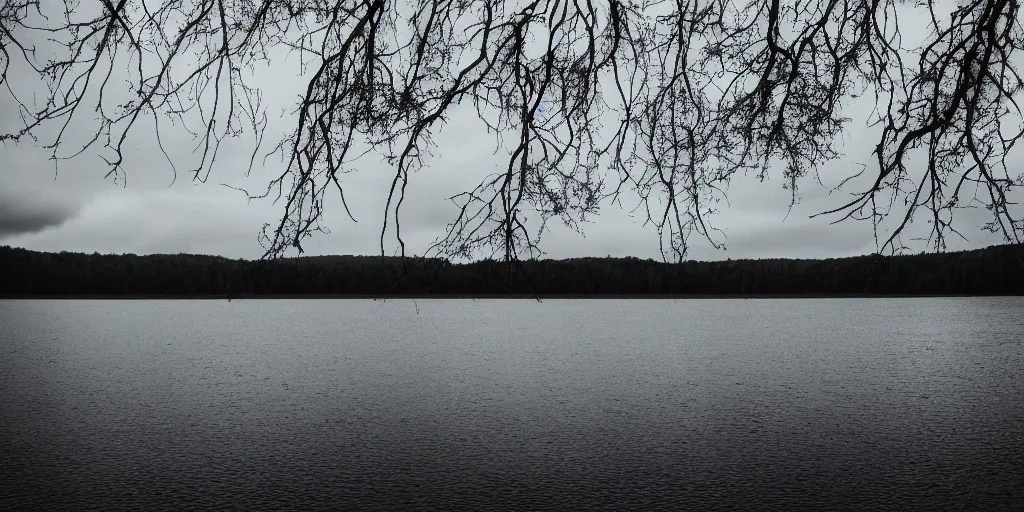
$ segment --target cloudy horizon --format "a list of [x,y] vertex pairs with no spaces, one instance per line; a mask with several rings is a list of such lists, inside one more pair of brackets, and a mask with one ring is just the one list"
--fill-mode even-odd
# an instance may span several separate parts
[[[269,199],[247,200],[243,193],[210,181],[202,185],[180,177],[173,185],[165,184],[174,178],[168,170],[132,170],[125,187],[104,179],[101,165],[75,174],[67,164],[56,174],[42,150],[20,148],[7,150],[7,162],[16,162],[15,178],[0,193],[0,244],[42,251],[124,254],[185,253],[217,255],[231,258],[258,259],[264,252],[256,238],[263,223],[278,220],[278,207]],[[686,259],[709,260],[775,258],[832,258],[874,253],[876,248],[869,222],[847,221],[833,226],[827,217],[808,218],[836,202],[821,185],[805,179],[800,201],[788,212],[790,196],[778,180],[761,183],[748,175],[732,182],[728,202],[716,219],[725,249],[714,249],[708,241],[694,235]],[[552,226],[540,243],[544,258],[559,259],[590,256],[634,257],[660,259],[657,230],[644,224],[639,212],[629,215],[630,203],[621,207],[605,204],[597,217],[582,225],[583,235],[560,225]],[[386,172],[376,172],[378,179],[350,180],[346,193],[356,224],[347,218],[339,203],[329,206],[326,225],[331,232],[316,234],[304,244],[305,255],[351,254],[380,255],[379,240],[384,199],[387,193]],[[428,188],[416,189],[414,180],[403,227],[409,254],[421,254],[454,216],[452,204]],[[963,229],[970,242],[950,238],[949,250],[975,249],[1004,243],[1000,236],[976,229]],[[451,167],[451,174],[474,165],[473,158]],[[931,250],[925,242],[910,242],[911,250]],[[975,225],[980,225],[985,217],[975,214]],[[438,159],[437,168],[453,159]]]

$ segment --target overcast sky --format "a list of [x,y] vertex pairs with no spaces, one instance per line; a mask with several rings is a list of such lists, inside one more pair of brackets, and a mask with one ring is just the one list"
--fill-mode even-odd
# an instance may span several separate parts
[[[191,181],[186,174],[175,175],[159,152],[149,127],[142,128],[129,141],[126,187],[103,178],[108,169],[93,150],[62,164],[57,173],[47,151],[32,142],[2,147],[0,202],[0,243],[37,250],[141,254],[182,252],[221,255],[233,258],[256,258],[263,254],[256,237],[263,223],[278,220],[281,206],[269,200],[247,201],[243,194],[219,183],[259,189],[271,175],[281,172],[278,160],[272,158],[248,178],[244,176],[251,140],[241,139],[224,149],[213,175],[205,184]],[[861,221],[829,226],[830,218],[808,218],[812,214],[838,205],[843,196],[831,195],[811,177],[801,182],[800,202],[786,215],[791,195],[777,178],[761,183],[752,177],[737,177],[730,186],[729,202],[715,220],[728,250],[716,250],[694,235],[689,258],[705,260],[780,257],[807,258],[838,257],[875,252],[871,225]],[[455,113],[437,140],[440,149],[428,168],[412,176],[402,220],[409,253],[421,254],[454,216],[454,206],[444,198],[473,186],[490,170],[506,165],[503,155],[493,155],[494,137],[481,132],[463,113]],[[304,244],[308,254],[377,254],[384,204],[394,169],[371,157],[344,178],[347,199],[358,224],[349,220],[336,201],[329,210],[326,225],[332,232],[318,235]],[[585,236],[555,225],[541,244],[548,258],[610,255],[660,259],[656,230],[622,208],[607,204],[599,217],[584,225]],[[870,161],[874,140],[862,121],[853,121],[843,148],[845,158],[822,169],[822,182],[832,186]],[[267,91],[272,113],[288,105],[306,83],[300,78],[283,78],[298,72],[283,63],[254,84]],[[953,249],[983,247],[1001,242],[1000,237],[977,229],[987,218],[987,212],[966,212],[956,221],[970,242],[950,240]],[[170,129],[163,140],[176,161],[187,161],[195,145],[183,131]],[[0,122],[6,132],[15,121],[9,99],[0,98]],[[271,116],[271,130],[289,129],[292,118]],[[11,78],[15,86],[32,87],[32,82]],[[927,249],[926,244],[904,241],[916,249]]]

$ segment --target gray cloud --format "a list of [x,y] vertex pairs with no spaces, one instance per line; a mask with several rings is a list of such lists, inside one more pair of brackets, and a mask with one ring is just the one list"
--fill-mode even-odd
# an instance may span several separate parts
[[76,216],[78,210],[72,206],[66,204],[41,201],[29,194],[13,193],[6,191],[0,191],[0,239],[22,234],[36,233],[50,228],[59,227]]
[[757,225],[731,231],[727,242],[729,258],[816,258],[826,255],[840,257],[872,253],[876,250],[870,233],[856,233],[851,230],[838,230],[831,226],[819,224],[788,222],[780,226]]

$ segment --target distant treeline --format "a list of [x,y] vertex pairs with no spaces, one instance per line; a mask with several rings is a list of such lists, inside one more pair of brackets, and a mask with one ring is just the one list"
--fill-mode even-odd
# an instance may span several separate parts
[[271,261],[233,260],[221,257],[185,254],[137,256],[39,252],[5,246],[0,247],[0,296],[113,295],[241,296],[295,294],[418,295],[479,295],[502,294],[551,295],[762,295],[839,294],[1024,294],[1024,243],[962,252],[893,256],[876,255],[822,260],[773,259],[670,263],[632,258],[578,258],[563,260],[531,260],[514,263],[488,260],[457,265],[443,259],[366,256],[326,256],[289,258]]

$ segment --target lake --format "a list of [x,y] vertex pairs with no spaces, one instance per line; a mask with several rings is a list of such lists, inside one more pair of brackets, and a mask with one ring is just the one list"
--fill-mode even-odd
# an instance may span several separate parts
[[982,298],[697,300],[475,300],[0,301],[0,509],[377,509],[483,509],[1024,510],[1024,297]]

